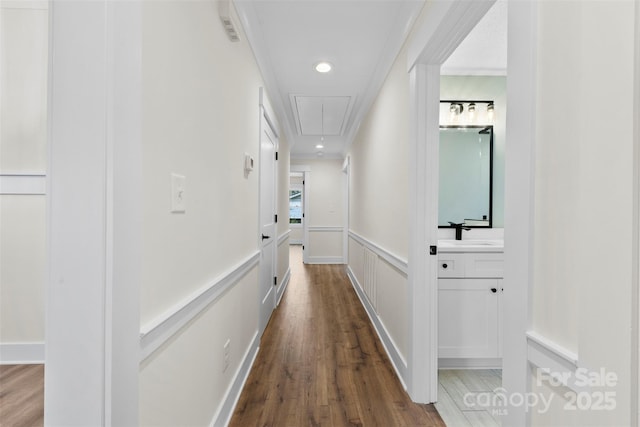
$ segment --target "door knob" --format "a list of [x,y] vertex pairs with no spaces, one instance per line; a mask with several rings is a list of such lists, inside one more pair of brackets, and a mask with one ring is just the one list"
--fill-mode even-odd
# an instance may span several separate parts
[[269,239],[270,237],[270,236],[263,234],[262,235],[262,240]]
[[494,293],[498,292],[497,291],[497,288],[491,288],[491,292]]

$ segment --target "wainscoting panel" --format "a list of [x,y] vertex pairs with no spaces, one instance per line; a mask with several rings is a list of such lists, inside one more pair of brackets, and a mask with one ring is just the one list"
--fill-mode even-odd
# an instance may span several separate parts
[[406,262],[360,236],[350,233],[349,244],[349,260],[347,272],[352,284],[383,344],[401,381],[406,388],[407,363],[405,356],[408,351],[409,324],[408,319],[409,306],[407,286]]
[[349,242],[348,250],[349,250],[348,256],[349,256],[348,264],[359,285],[364,283],[364,246],[357,241],[350,237]]
[[[159,323],[152,331],[165,330],[154,334],[156,339],[145,344],[143,356],[149,354],[140,363],[139,379],[140,425],[200,425],[223,426],[227,424],[258,351],[260,339],[258,332],[258,267],[252,255],[246,262],[234,269],[211,287],[222,292],[204,293],[195,300],[195,304],[185,306],[186,314],[180,310],[175,313],[176,319]],[[145,338],[152,337],[149,331]]]
[[364,248],[364,276],[363,289],[371,304],[375,312],[377,312],[377,304],[376,306],[377,296],[376,282],[377,272],[377,263],[378,255],[368,248]]
[[260,339],[257,333],[256,333],[249,348],[243,358],[242,364],[234,376],[234,379],[223,400],[223,403],[218,413],[213,418],[210,424],[211,427],[223,427],[228,425],[236,406],[258,352]]
[[232,287],[251,270],[257,267],[259,259],[260,252],[256,252],[243,262],[224,274],[204,289],[195,293],[178,304],[172,309],[142,327],[140,332],[141,362],[147,358],[192,320],[205,310],[209,305],[225,293],[228,289]]
[[289,230],[278,237],[278,261],[277,278],[278,282],[276,299],[277,297],[277,303],[279,304],[289,282],[291,273],[290,268],[289,254],[290,252],[290,241],[291,231]]
[[308,229],[308,241],[305,245],[305,250],[309,252],[308,260],[310,264],[341,264],[345,262],[343,254],[343,227],[328,227],[310,226]]
[[303,244],[304,238],[304,231],[301,225],[296,225],[298,226],[291,225],[290,244],[299,244],[299,245]]

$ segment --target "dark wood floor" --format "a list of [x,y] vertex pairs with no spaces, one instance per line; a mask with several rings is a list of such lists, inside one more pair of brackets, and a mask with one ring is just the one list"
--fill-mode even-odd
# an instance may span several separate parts
[[291,262],[292,274],[291,281],[281,304],[275,312],[262,338],[260,350],[229,426],[377,426],[393,427],[406,426],[446,426],[433,406],[412,403],[399,381],[374,330],[345,273],[343,265],[302,265],[300,248],[293,246]]
[[28,427],[43,426],[44,422],[44,365],[0,365],[0,427]]

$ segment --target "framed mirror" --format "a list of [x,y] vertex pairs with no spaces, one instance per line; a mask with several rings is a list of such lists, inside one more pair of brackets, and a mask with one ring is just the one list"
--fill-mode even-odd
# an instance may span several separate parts
[[451,227],[450,222],[459,224],[463,222],[466,227],[481,227],[492,228],[493,182],[493,125],[448,125],[440,127],[439,164],[439,219],[438,223],[440,228]]

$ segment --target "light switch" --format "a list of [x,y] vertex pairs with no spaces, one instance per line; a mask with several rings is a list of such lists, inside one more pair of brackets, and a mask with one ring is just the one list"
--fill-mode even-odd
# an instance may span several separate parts
[[172,173],[171,176],[171,213],[186,213],[186,192],[185,194],[186,177],[178,174]]

